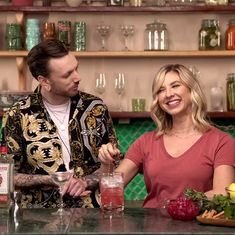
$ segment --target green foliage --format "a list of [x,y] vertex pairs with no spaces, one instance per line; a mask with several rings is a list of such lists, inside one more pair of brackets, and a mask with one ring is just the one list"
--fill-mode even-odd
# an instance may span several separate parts
[[200,211],[203,212],[206,210],[210,210],[214,209],[215,210],[219,213],[219,212],[224,211],[225,218],[232,219],[234,219],[235,217],[235,203],[231,200],[229,196],[220,194],[214,196],[212,200],[209,200],[206,195],[202,192],[200,192],[190,188],[186,188],[188,189],[185,189],[184,194],[186,197],[190,198],[200,206]]

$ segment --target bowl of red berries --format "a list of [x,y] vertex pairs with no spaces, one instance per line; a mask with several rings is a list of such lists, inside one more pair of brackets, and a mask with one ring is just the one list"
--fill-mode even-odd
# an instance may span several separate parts
[[186,221],[195,219],[195,217],[199,214],[200,210],[200,209],[199,205],[190,198],[188,198],[183,196],[176,199],[167,200],[166,205],[166,209],[168,213],[173,219]]

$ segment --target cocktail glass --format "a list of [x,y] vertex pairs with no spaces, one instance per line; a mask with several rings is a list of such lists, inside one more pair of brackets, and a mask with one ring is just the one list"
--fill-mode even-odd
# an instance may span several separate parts
[[134,34],[135,26],[133,25],[120,25],[120,31],[124,39],[124,47],[123,51],[128,51],[130,50],[127,44],[128,37],[132,36]]
[[106,51],[108,50],[106,46],[106,40],[109,36],[111,32],[112,27],[110,25],[102,24],[104,23],[97,25],[96,28],[97,33],[100,35],[101,39],[101,41],[102,45],[100,50],[102,51]]
[[64,186],[66,182],[68,182],[70,178],[72,175],[72,171],[67,171],[63,172],[55,172],[50,174],[52,178],[53,181],[57,184],[59,188],[60,198],[60,208],[54,213],[62,216],[64,214],[63,203],[63,193],[62,195],[63,186]]

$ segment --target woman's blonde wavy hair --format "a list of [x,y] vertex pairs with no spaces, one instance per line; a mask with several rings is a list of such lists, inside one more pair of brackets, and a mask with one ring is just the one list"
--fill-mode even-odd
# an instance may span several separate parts
[[207,108],[206,99],[198,80],[190,70],[184,66],[180,64],[170,64],[162,67],[160,69],[156,75],[153,82],[152,89],[153,101],[150,109],[151,115],[153,120],[157,126],[158,131],[158,135],[164,134],[172,128],[173,123],[172,116],[160,108],[158,101],[158,94],[159,90],[164,82],[165,76],[168,72],[173,72],[177,73],[183,84],[188,87],[191,93],[192,111],[192,118],[195,128],[201,132],[206,132],[212,126],[207,118]]

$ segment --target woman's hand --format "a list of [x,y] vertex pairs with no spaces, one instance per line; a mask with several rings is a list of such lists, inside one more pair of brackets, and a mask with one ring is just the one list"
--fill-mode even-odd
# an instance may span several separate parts
[[82,196],[86,196],[90,194],[92,192],[88,190],[86,190],[87,186],[87,184],[85,180],[79,179],[72,177],[71,177],[69,181],[64,185],[63,190],[63,194],[67,193],[72,196],[75,197]]
[[120,150],[114,145],[111,143],[107,143],[109,144],[104,144],[100,147],[98,156],[100,160],[103,165],[108,165],[113,164],[113,163],[117,158],[119,159]]

